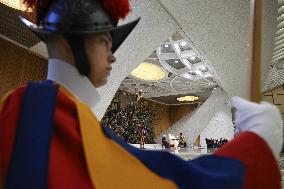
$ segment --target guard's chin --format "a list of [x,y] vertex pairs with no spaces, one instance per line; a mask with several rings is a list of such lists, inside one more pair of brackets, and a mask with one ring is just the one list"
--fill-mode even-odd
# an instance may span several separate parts
[[101,87],[107,84],[107,79],[101,81],[100,82],[94,83],[92,84],[97,88]]

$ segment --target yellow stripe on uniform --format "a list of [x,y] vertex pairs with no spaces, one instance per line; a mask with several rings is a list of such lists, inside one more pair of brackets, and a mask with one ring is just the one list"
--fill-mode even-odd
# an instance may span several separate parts
[[170,180],[161,177],[146,167],[138,159],[128,152],[118,144],[105,136],[98,121],[91,111],[89,107],[75,99],[67,90],[62,87],[60,89],[73,99],[76,105],[78,114],[82,139],[90,177],[95,188],[104,189],[116,188],[117,189],[134,189],[132,188],[141,189],[174,189],[178,188],[176,184]]

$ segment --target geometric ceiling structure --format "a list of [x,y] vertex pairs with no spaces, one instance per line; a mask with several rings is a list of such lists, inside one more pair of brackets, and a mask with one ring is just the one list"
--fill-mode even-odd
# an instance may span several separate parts
[[[103,116],[111,100],[122,82],[129,74],[134,69],[150,55],[167,38],[177,31],[185,33],[194,43],[194,45],[209,61],[220,78],[223,88],[230,96],[237,95],[242,97],[246,97],[246,84],[248,83],[247,74],[247,48],[250,8],[250,1],[236,0],[232,1],[224,0],[204,0],[200,1],[192,0],[155,0],[141,1],[131,0],[132,11],[127,18],[119,23],[124,24],[141,16],[141,19],[138,25],[122,45],[116,52],[117,62],[113,67],[112,73],[109,78],[108,82],[105,86],[98,88],[99,93],[102,94],[101,100],[94,109],[100,119]],[[265,5],[277,4],[277,0],[264,0]],[[271,13],[276,11],[269,6],[264,10]],[[274,22],[269,19],[269,23]]]
[[[157,80],[149,80],[141,78],[141,74],[143,77],[143,68],[140,68],[141,72],[138,77],[132,74],[124,79],[119,88],[124,91],[134,94],[139,91],[143,91],[143,96],[148,99],[169,105],[183,104],[200,103],[204,102],[208,98],[212,91],[217,85],[217,77],[212,66],[209,65],[207,60],[196,49],[191,41],[181,32],[175,32],[151,54],[148,58],[144,60],[142,64],[149,64],[154,65],[164,72],[164,77]],[[177,100],[178,97],[185,96],[197,96],[198,100],[192,102],[186,101],[181,102]],[[147,69],[144,75],[148,75]]]
[[155,0],[141,1],[131,0],[132,11],[127,18],[119,24],[127,23],[139,17],[142,18],[134,30],[116,52],[117,62],[113,66],[112,74],[108,77],[108,83],[104,86],[97,89],[102,96],[101,100],[93,109],[97,114],[98,118],[102,118],[105,112],[121,83],[129,74],[134,69],[142,62],[153,53],[154,50],[159,46],[176,31],[183,32],[194,42],[194,46],[210,61],[210,65],[213,65],[216,72],[220,77],[225,90],[232,95],[245,96],[245,90],[244,83],[246,83],[245,74],[246,69],[244,64],[246,51],[249,8],[249,1],[237,0],[232,1],[222,0],[215,1],[209,0],[195,1],[197,0]]

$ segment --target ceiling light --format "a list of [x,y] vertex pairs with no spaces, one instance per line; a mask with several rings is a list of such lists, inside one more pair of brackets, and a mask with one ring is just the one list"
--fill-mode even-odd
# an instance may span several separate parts
[[187,42],[184,41],[180,43],[182,45],[180,46],[184,46],[182,47],[186,46]]
[[160,67],[156,65],[150,63],[144,62],[138,66],[138,67],[131,71],[131,75],[139,79],[152,81],[153,80],[162,80],[166,75],[165,71]]
[[197,57],[194,55],[190,57],[190,60],[195,60]]
[[27,7],[22,3],[22,0],[0,0],[0,4],[1,3],[5,5],[14,9],[16,9],[22,11],[26,11],[30,12],[32,11],[28,9],[27,11]]
[[184,96],[182,97],[178,97],[177,100],[181,102],[188,101],[186,102],[191,102],[195,101],[199,99],[199,97],[195,96]]
[[208,71],[208,67],[204,66],[203,66],[199,69],[203,72],[207,72]]

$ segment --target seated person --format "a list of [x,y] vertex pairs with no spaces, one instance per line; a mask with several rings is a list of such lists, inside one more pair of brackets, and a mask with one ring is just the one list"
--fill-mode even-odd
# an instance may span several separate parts
[[169,142],[167,140],[165,134],[162,138],[162,148],[169,148],[170,146]]

